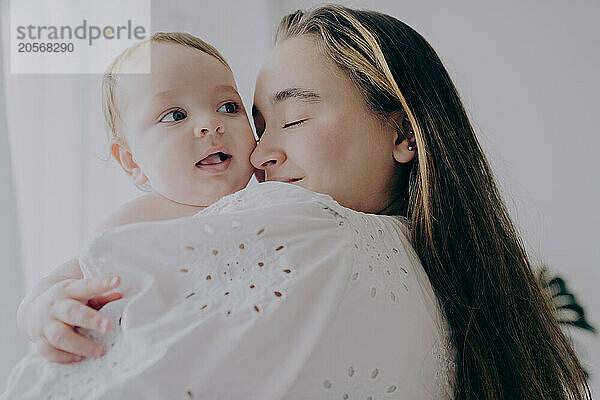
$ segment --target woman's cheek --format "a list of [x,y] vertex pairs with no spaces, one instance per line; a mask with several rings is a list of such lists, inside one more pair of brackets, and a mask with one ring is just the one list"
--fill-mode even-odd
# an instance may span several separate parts
[[305,152],[305,158],[312,159],[313,163],[320,168],[330,165],[336,165],[339,161],[339,155],[340,149],[343,145],[341,136],[337,133],[333,124],[329,125],[328,124],[312,127],[306,131],[304,137],[305,145],[303,148]]

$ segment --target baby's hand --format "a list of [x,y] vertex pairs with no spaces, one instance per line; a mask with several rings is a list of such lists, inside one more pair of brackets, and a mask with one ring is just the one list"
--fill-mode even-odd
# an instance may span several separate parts
[[62,363],[80,362],[84,357],[100,358],[104,353],[104,349],[102,345],[86,338],[76,331],[74,327],[80,327],[106,334],[111,328],[111,322],[97,310],[109,302],[120,299],[122,295],[117,292],[105,294],[119,285],[120,281],[119,277],[108,278],[68,279],[59,282],[49,288],[32,302],[27,316],[28,336],[35,343],[40,354],[51,361]]

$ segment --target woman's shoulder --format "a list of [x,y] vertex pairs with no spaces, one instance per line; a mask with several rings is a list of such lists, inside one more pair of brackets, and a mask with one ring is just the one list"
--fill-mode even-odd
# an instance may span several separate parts
[[354,235],[354,248],[357,255],[356,269],[353,273],[353,286],[362,287],[372,299],[378,298],[383,303],[390,307],[394,307],[401,303],[406,304],[413,304],[418,309],[419,319],[429,321],[443,337],[447,334],[448,328],[441,307],[425,269],[412,243],[410,231],[410,222],[407,218],[400,216],[379,215],[356,212],[350,212],[346,215],[349,226]]
[[[453,357],[448,345],[448,328],[429,280],[410,239],[409,221],[405,217],[367,214],[334,205],[328,209],[337,214],[337,225],[346,232],[345,238],[350,244],[343,249],[350,252],[348,278],[343,297],[329,327],[299,380],[298,390],[305,390],[306,382],[315,381],[330,392],[343,396],[350,384],[358,379],[361,374],[370,374],[371,380],[367,380],[371,389],[395,392],[401,386],[394,380],[394,374],[414,383],[414,387],[406,387],[398,392],[411,398],[421,388],[419,379],[424,376],[434,378],[425,384],[427,390],[439,390],[439,396],[434,398],[446,398],[451,391],[445,382]],[[383,389],[375,378],[385,374],[390,380]],[[324,363],[322,359],[335,360],[334,365]],[[366,351],[362,343],[371,343]]]
[[[345,227],[347,231],[357,237],[354,239],[363,241],[375,240],[380,244],[384,244],[392,249],[396,247],[395,251],[401,248],[412,249],[410,242],[409,220],[402,216],[395,216],[370,214],[350,209],[341,205],[329,195],[315,192],[293,184],[277,182],[271,182],[259,183],[251,181],[247,187],[239,191],[224,197],[201,212],[197,213],[194,217],[198,218],[205,216],[253,211],[259,213],[264,217],[275,216],[281,213],[295,213],[307,208],[314,208],[321,215],[335,219],[339,227]],[[316,217],[315,213],[309,214]],[[414,256],[413,252],[407,252]]]

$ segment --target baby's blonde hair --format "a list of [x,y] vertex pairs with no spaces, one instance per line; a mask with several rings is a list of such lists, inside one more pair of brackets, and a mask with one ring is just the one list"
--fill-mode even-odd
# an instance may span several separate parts
[[138,48],[147,43],[153,42],[160,43],[172,43],[199,50],[214,57],[229,69],[231,68],[216,48],[197,37],[188,33],[182,32],[157,32],[150,37],[130,47],[114,59],[108,67],[103,77],[102,85],[103,105],[103,111],[107,128],[107,134],[109,138],[117,138],[124,139],[123,135],[120,135],[119,128],[121,117],[117,102],[117,90],[119,73],[123,64]]

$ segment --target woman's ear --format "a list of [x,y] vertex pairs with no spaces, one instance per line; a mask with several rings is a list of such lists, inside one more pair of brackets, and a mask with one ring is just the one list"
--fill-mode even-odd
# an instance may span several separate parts
[[134,159],[129,147],[121,138],[110,138],[110,150],[112,155],[122,168],[131,178],[134,184],[139,186],[145,184],[148,180],[148,179]]
[[405,112],[403,110],[393,113],[390,121],[393,125],[395,129],[394,138],[393,156],[396,161],[403,164],[411,161],[415,158],[416,152],[416,142],[414,132]]

